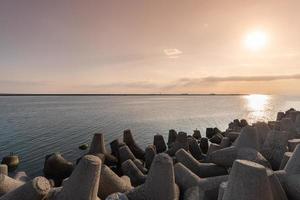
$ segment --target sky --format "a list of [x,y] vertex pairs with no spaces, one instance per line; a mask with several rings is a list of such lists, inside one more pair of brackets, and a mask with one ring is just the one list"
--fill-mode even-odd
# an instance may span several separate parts
[[278,94],[295,94],[300,92],[300,0],[295,0],[188,0],[47,0],[43,1],[39,0],[0,0],[0,93],[255,93]]

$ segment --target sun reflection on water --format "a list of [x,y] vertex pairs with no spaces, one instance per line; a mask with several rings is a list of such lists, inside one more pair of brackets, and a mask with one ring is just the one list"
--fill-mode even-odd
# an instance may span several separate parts
[[248,119],[250,122],[263,121],[268,120],[269,116],[270,106],[271,99],[272,97],[268,95],[254,94],[250,95],[249,95],[242,97],[246,100],[245,105],[248,111]]

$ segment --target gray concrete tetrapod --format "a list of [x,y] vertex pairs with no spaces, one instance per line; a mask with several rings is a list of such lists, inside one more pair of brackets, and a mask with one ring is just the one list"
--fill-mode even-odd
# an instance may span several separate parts
[[295,149],[292,156],[291,157],[288,161],[284,169],[286,172],[289,177],[289,175],[300,174],[300,144],[298,144]]
[[293,154],[292,152],[285,152],[283,157],[281,161],[281,163],[279,169],[279,170],[283,170],[285,167],[288,161],[291,157]]
[[258,122],[254,124],[254,128],[256,129],[258,140],[258,142],[259,148],[257,149],[261,149],[262,145],[263,145],[268,134],[271,130],[268,125],[267,123],[263,122]]
[[264,156],[261,153],[254,149],[250,148],[238,148],[234,146],[231,146],[214,152],[207,157],[207,161],[210,162],[214,163],[218,165],[223,166],[228,168],[232,166],[233,162],[237,159],[247,160],[255,162],[269,168],[271,168],[271,166]]
[[133,160],[136,159],[136,158],[130,149],[127,145],[120,147],[119,150],[120,163],[122,163],[129,159]]
[[24,184],[23,182],[15,180],[15,179],[9,177],[9,176],[2,174],[0,174],[0,197],[13,190],[14,190]]
[[138,168],[133,161],[129,159],[130,160],[126,160],[128,161],[123,162],[121,166],[123,174],[128,176],[130,179],[133,186],[137,186],[143,184],[145,181],[147,176],[142,173]]
[[[105,160],[101,160],[106,164],[111,165],[115,165],[118,161],[116,157],[107,152],[105,145],[105,141],[104,136],[102,133],[98,133],[94,134],[90,147],[88,154],[97,156],[100,154],[104,154],[105,158]],[[100,157],[99,157],[100,159],[102,158]]]
[[128,176],[124,176],[120,177],[111,170],[108,166],[104,165],[102,165],[100,178],[101,177],[99,186],[98,195],[101,199],[105,199],[108,195],[118,192],[124,193],[132,189],[131,182]]
[[285,183],[286,191],[288,195],[289,200],[299,200],[300,198],[300,174],[294,174],[296,175],[289,176],[285,178]]
[[53,153],[55,154],[48,155],[45,159],[43,171],[46,178],[51,179],[52,179],[55,181],[56,185],[60,185],[62,180],[69,177],[71,174],[74,168],[74,167],[73,163],[66,160],[62,155],[58,153]]
[[98,191],[101,167],[102,162],[98,157],[91,155],[86,155],[81,159],[79,163],[76,167],[72,174],[66,182],[64,182],[62,189],[49,199],[53,200],[83,200],[81,199],[90,200],[96,200]]
[[37,177],[32,180],[33,181],[28,182],[6,194],[0,198],[2,200],[40,200],[44,199],[50,190],[51,187],[49,182],[46,178],[42,177]]
[[183,192],[187,191],[189,187],[190,188],[194,186],[198,186],[204,193],[205,196],[210,199],[216,199],[217,197],[219,187],[220,183],[227,180],[229,175],[211,177],[207,178],[201,178],[196,175],[186,167],[180,163],[177,163],[174,167],[176,182],[181,190]]
[[250,126],[245,126],[247,127],[242,128],[241,132],[239,136],[234,143],[233,146],[235,146],[238,148],[252,148],[257,150],[259,149],[259,145],[257,132],[255,128]]
[[152,162],[156,154],[156,149],[154,145],[148,145],[145,150],[145,167],[148,169],[150,169]]
[[230,138],[228,137],[223,137],[221,142],[220,145],[221,148],[225,148],[230,146],[231,144]]
[[142,185],[127,193],[127,197],[131,200],[177,200],[179,197],[179,191],[177,186],[175,183],[175,179],[172,159],[165,153],[161,153],[156,155],[154,159],[147,177],[145,184]]
[[288,140],[288,147],[290,152],[293,152],[298,144],[300,144],[300,139],[290,139],[292,140]]
[[5,164],[0,164],[0,174],[8,175],[8,166]]
[[24,182],[28,182],[30,179],[26,173],[27,172],[21,171],[19,172],[18,172],[14,175],[14,179],[20,181]]
[[269,132],[263,145],[260,152],[261,152],[264,157],[269,161],[272,166],[273,170],[278,170],[280,166],[284,153],[288,151],[287,145],[288,143],[288,136],[287,132],[283,131],[278,131],[274,130]]
[[139,159],[140,159],[144,160],[144,156],[145,154],[144,150],[143,150],[138,146],[133,137],[130,129],[128,129],[123,132],[123,140],[124,142],[129,148],[135,156],[136,157]]
[[247,200],[273,200],[273,197],[270,184],[268,178],[266,168],[256,163],[250,161],[242,160],[236,160],[233,165],[232,169],[229,176],[227,189],[225,190],[224,195],[222,200],[242,200],[240,199]]
[[201,150],[198,143],[196,139],[192,137],[189,137],[188,140],[189,150],[191,154],[195,159],[200,160],[203,158]]
[[176,140],[177,136],[177,132],[173,129],[171,129],[170,131],[169,129],[168,139],[168,143],[167,141],[168,148],[170,148]]
[[170,155],[170,156],[174,156],[177,151],[182,148],[188,151],[189,149],[189,147],[187,139],[187,133],[183,132],[179,132],[174,143],[173,144],[171,148],[170,147],[166,153]]
[[198,176],[203,178],[208,177],[223,175],[225,175],[227,174],[227,170],[224,168],[212,163],[202,163],[196,160],[193,156],[183,149],[180,149],[180,150],[176,152],[176,159],[188,168],[194,173]]
[[153,144],[156,148],[157,153],[161,153],[165,151],[166,151],[167,147],[165,142],[163,136],[159,134],[155,134],[157,135],[154,135]]
[[297,134],[296,126],[295,125],[291,118],[284,118],[280,120],[280,130],[282,131],[286,131],[288,134],[288,139],[292,139],[296,138]]

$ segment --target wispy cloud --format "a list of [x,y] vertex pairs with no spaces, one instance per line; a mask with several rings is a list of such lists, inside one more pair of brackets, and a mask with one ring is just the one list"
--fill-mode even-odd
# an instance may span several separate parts
[[215,84],[221,82],[258,82],[262,81],[263,82],[270,81],[285,80],[296,79],[300,79],[300,74],[295,74],[293,75],[280,75],[260,76],[227,76],[221,77],[223,76],[211,76],[200,78],[182,78],[172,82],[164,87],[164,89],[169,89],[179,87],[186,87],[198,85],[202,84]]
[[169,57],[170,58],[176,58],[183,53],[183,52],[175,48],[173,49],[165,49],[163,50],[165,55]]

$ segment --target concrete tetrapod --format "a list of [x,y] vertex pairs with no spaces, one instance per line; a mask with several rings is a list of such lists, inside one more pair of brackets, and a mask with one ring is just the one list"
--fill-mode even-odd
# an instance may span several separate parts
[[128,199],[133,200],[179,200],[179,191],[178,187],[175,183],[175,179],[172,159],[165,153],[161,153],[156,155],[154,159],[149,172],[147,176],[146,182],[142,185],[127,193]]
[[287,175],[290,176],[288,175],[300,174],[300,144],[298,144],[295,149],[292,156],[291,157],[288,161],[284,169]]
[[124,142],[129,148],[135,156],[136,157],[139,159],[144,160],[144,156],[145,154],[144,150],[143,150],[138,146],[133,137],[130,129],[128,129],[124,131],[123,136],[123,140]]
[[102,165],[100,178],[101,177],[99,185],[98,195],[101,199],[105,199],[108,195],[118,192],[124,193],[132,189],[131,182],[128,176],[124,176],[120,177],[111,170],[108,166],[104,165]]
[[297,138],[297,132],[296,127],[294,123],[291,118],[284,118],[280,120],[280,130],[282,131],[286,131],[288,134],[288,139],[292,139]]
[[167,141],[168,148],[172,148],[171,147],[176,140],[177,136],[177,133],[174,129],[170,129],[172,130],[169,130],[168,139],[168,143]]
[[227,181],[229,175],[211,177],[207,178],[200,178],[191,171],[186,167],[180,163],[177,163],[174,167],[174,169],[176,181],[181,191],[185,192],[190,188],[194,186],[198,186],[203,192],[205,197],[209,199],[215,199],[217,198],[219,186],[222,182]]
[[64,183],[62,188],[60,189],[53,190],[47,199],[52,200],[96,200],[98,199],[97,195],[99,186],[100,173],[101,169],[101,161],[98,157],[91,155],[87,155],[82,158],[70,177]]
[[145,167],[148,169],[150,169],[152,162],[156,154],[156,149],[154,145],[148,145],[146,149],[145,150]]
[[259,164],[250,161],[242,160],[236,160],[233,165],[232,169],[229,176],[227,188],[226,189],[222,200],[273,200],[272,190],[268,178],[266,168]]
[[8,175],[8,166],[5,164],[0,164],[0,174]]
[[136,158],[130,149],[127,145],[120,147],[119,150],[120,163],[122,163],[129,159],[133,160],[137,159]]
[[279,170],[283,170],[285,167],[288,161],[291,157],[293,154],[292,152],[285,152],[284,156],[283,157],[280,165]]
[[188,140],[189,149],[191,153],[191,154],[195,159],[200,160],[203,158],[201,150],[198,143],[196,139],[192,137],[189,137]]
[[40,200],[44,199],[50,190],[51,187],[49,182],[46,178],[42,177],[36,177],[31,181],[7,193],[3,196],[0,199],[1,200]]
[[138,168],[133,161],[129,159],[129,160],[126,161],[122,163],[122,170],[123,174],[128,176],[130,179],[133,186],[137,186],[143,184],[145,181],[147,176],[144,175]]
[[201,163],[194,158],[193,156],[183,149],[181,149],[177,151],[175,156],[176,156],[177,161],[181,162],[184,165],[199,177],[204,178],[208,177],[224,175],[228,174],[226,169],[215,164],[211,163]]
[[23,182],[15,180],[15,179],[9,177],[9,176],[2,174],[0,174],[0,197],[13,190],[14,190],[24,184]]
[[27,172],[21,171],[19,172],[18,172],[14,175],[14,179],[20,181],[24,182],[28,182],[30,179],[26,173]]
[[232,146],[222,149],[221,149],[212,153],[207,157],[207,161],[210,162],[214,163],[221,166],[226,167],[228,168],[232,166],[232,165],[236,159],[248,160],[262,165],[268,168],[271,168],[271,165],[269,163],[257,150],[249,148],[242,148],[238,149],[237,147],[233,146]]
[[117,139],[113,140],[110,144],[111,150],[112,155],[116,157],[119,161],[120,158],[119,157],[119,149],[120,147],[125,145],[125,143],[119,141],[119,139]]
[[166,153],[170,155],[170,156],[174,156],[177,151],[182,148],[188,151],[189,149],[189,147],[187,139],[187,133],[183,132],[179,132],[176,138],[176,140],[173,144],[171,148],[170,147]]
[[162,135],[158,134],[154,135],[153,145],[157,148],[156,149],[157,153],[161,153],[165,151],[166,151],[166,144]]
[[250,126],[245,126],[247,127],[242,128],[241,132],[239,136],[233,144],[233,146],[235,146],[238,148],[251,148],[256,150],[260,149],[259,148],[258,136],[255,128]]
[[284,153],[288,151],[287,145],[288,143],[288,137],[287,132],[281,131],[276,131],[274,130],[269,132],[267,137],[260,151],[265,158],[269,161],[272,166],[273,171],[274,170],[278,170],[280,166]]
[[61,183],[63,179],[68,178],[71,174],[74,168],[74,167],[73,163],[70,162],[65,159],[62,155],[58,153],[56,153],[46,156],[45,160],[44,167],[43,171],[46,178],[54,180],[56,185],[59,186]]
[[[94,134],[90,147],[88,154],[98,156],[96,155],[103,154],[104,154],[105,158],[106,159],[101,161],[106,163],[104,164],[111,165],[115,165],[118,161],[116,157],[107,152],[105,145],[104,135],[101,133],[98,133]],[[99,157],[100,159],[102,158],[100,157]]]

